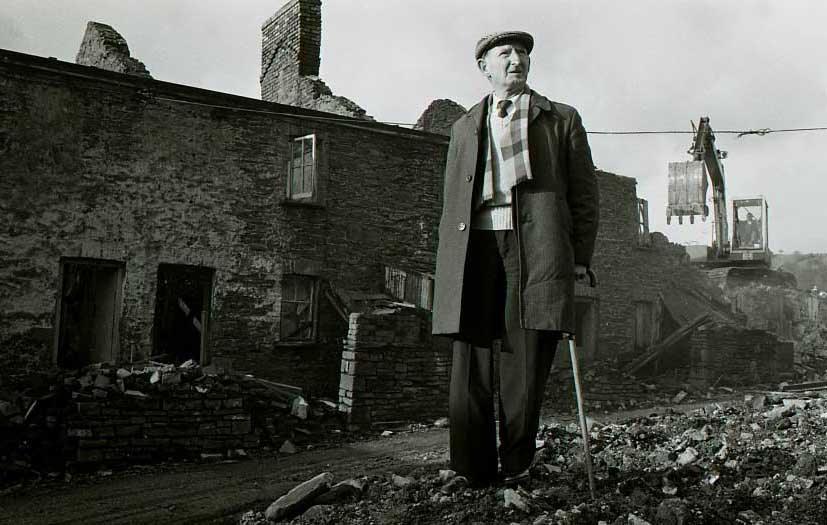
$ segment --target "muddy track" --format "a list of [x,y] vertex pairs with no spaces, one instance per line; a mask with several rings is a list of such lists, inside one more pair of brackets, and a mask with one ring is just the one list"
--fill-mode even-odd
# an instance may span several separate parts
[[[109,477],[69,483],[50,482],[21,493],[0,497],[0,524],[26,525],[31,524],[85,524],[236,523],[238,515],[250,509],[260,510],[299,483],[323,471],[332,472],[337,480],[362,475],[386,475],[390,472],[402,474],[426,464],[448,463],[448,430],[433,428],[424,432],[402,433],[327,449],[318,449],[284,457],[261,457],[233,463],[157,465],[118,472]],[[665,411],[663,407],[594,415],[603,423]],[[669,407],[677,411],[686,412],[715,402],[714,400]],[[566,422],[574,421],[573,417],[556,415],[543,418]],[[733,400],[718,400],[722,405]]]
[[256,458],[234,463],[167,465],[135,472],[131,470],[96,479],[84,484],[48,483],[21,494],[0,497],[0,523],[20,525],[31,524],[61,524],[234,523],[238,514],[253,508],[262,508],[297,484],[323,471],[331,471],[338,480],[359,475],[385,474],[390,471],[402,473],[427,463],[447,461],[448,431],[433,429],[426,432],[405,433],[375,440],[344,445],[336,448],[303,452],[293,456]]

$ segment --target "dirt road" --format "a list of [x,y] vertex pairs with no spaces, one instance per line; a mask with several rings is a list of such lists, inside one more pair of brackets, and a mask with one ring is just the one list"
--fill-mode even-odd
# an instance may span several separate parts
[[[201,464],[183,463],[136,467],[104,477],[94,477],[69,482],[50,482],[22,492],[0,497],[0,523],[13,525],[82,523],[86,524],[235,523],[239,514],[251,509],[261,509],[299,483],[324,471],[332,472],[337,480],[363,475],[381,475],[393,472],[403,475],[414,468],[448,461],[448,430],[432,428],[421,432],[406,432],[332,448],[307,451],[291,456],[277,457],[256,457],[234,463],[217,463]],[[604,422],[660,412],[664,408],[648,408],[595,417]],[[706,401],[670,408],[685,412],[712,402]],[[572,421],[571,417],[547,417],[543,420]]]
[[292,456],[255,458],[233,463],[163,465],[118,472],[106,477],[97,477],[81,484],[56,482],[48,483],[23,493],[0,497],[0,523],[13,525],[81,523],[85,524],[202,523],[235,523],[235,518],[244,511],[265,506],[300,482],[324,471],[332,472],[337,480],[359,475],[381,474],[391,471],[402,474],[422,464],[447,462],[448,430],[432,429],[424,432],[402,433],[369,441],[347,444],[336,448],[303,452]]

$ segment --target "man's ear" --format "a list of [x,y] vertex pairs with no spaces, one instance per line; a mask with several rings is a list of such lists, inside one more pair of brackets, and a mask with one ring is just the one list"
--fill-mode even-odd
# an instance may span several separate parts
[[490,76],[487,70],[487,65],[486,61],[484,57],[477,59],[477,64],[480,71],[486,78],[489,78]]

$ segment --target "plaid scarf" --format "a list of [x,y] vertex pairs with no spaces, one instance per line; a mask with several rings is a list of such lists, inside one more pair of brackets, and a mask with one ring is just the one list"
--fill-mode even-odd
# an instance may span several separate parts
[[[529,158],[528,141],[528,126],[530,91],[527,87],[524,93],[518,97],[514,112],[508,125],[508,132],[503,134],[500,139],[500,149],[502,157],[502,161],[499,166],[501,180],[513,181],[511,187],[515,186],[525,180],[531,180],[532,176]],[[493,198],[494,194],[493,169],[495,143],[493,139],[493,132],[489,124],[489,139],[488,158],[486,164],[483,183],[481,204]],[[489,123],[493,102],[493,95],[489,100]]]

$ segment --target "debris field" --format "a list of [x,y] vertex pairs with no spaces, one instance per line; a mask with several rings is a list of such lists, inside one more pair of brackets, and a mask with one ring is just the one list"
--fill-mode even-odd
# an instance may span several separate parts
[[827,389],[798,392],[753,392],[744,395],[743,402],[712,404],[685,414],[673,411],[604,424],[590,419],[590,433],[597,488],[594,501],[590,496],[579,429],[573,424],[546,424],[538,434],[538,450],[530,481],[521,486],[472,487],[445,464],[426,460],[408,472],[389,472],[383,476],[356,476],[347,480],[335,480],[330,473],[322,473],[302,483],[264,509],[252,509],[239,518],[242,525],[282,522],[293,524],[421,524],[432,523],[505,524],[619,524],[764,523],[827,524]]

